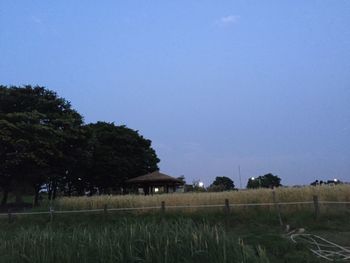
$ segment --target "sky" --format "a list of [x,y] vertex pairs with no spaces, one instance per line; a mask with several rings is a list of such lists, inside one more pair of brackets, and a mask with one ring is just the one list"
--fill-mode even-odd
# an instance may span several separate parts
[[[230,177],[238,187],[246,185],[248,178],[271,173],[280,176],[284,185],[297,185],[308,184],[315,180],[339,179],[350,182],[350,1],[333,0],[259,1],[160,0],[96,1],[43,0],[39,1],[0,0],[0,85],[41,85],[53,90],[71,102],[73,107],[83,115],[86,123],[104,121],[126,125],[151,140],[160,160],[160,170],[175,177],[184,175],[188,183],[201,179],[208,187],[218,175]],[[240,165],[241,183],[237,173]]]

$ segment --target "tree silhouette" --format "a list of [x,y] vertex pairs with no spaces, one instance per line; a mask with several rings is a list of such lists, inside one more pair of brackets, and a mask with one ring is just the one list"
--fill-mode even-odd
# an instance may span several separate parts
[[253,177],[248,179],[247,188],[270,188],[277,187],[281,186],[281,178],[272,174],[273,173],[269,173],[262,176],[260,176],[256,178]]
[[235,186],[233,181],[229,178],[224,176],[222,177],[216,177],[214,181],[211,185],[208,190],[211,191],[215,192],[220,191],[224,191],[233,190]]

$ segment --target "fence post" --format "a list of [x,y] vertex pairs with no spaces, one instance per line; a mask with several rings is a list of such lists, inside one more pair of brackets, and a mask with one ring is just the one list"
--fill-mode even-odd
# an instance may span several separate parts
[[230,210],[229,201],[230,200],[226,199],[225,200],[224,212],[227,214],[229,214]]
[[104,215],[107,215],[108,210],[107,209],[107,204],[105,204],[104,207]]
[[278,214],[280,226],[283,226],[283,223],[281,215],[280,206],[277,202],[276,199],[276,195],[275,190],[272,191],[273,201],[275,205],[276,210]]
[[315,219],[317,220],[319,216],[319,206],[318,197],[319,196],[315,195],[313,197],[314,208],[315,210]]
[[105,221],[107,219],[108,209],[107,204],[105,204],[103,208],[103,217]]
[[8,223],[11,223],[12,222],[12,218],[11,209],[8,209]]
[[52,224],[53,220],[53,216],[54,210],[52,206],[51,205],[49,209],[50,215],[50,221]]
[[165,201],[162,201],[161,204],[161,212],[164,213],[165,211]]

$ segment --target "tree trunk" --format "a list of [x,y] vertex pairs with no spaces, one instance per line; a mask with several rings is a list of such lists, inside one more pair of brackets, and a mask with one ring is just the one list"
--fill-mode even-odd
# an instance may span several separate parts
[[9,192],[7,188],[4,188],[3,191],[3,196],[1,201],[1,205],[3,205],[7,204],[8,194]]
[[70,183],[68,183],[68,187],[67,194],[70,198],[72,194],[72,184]]
[[52,199],[54,200],[56,198],[57,192],[57,185],[56,181],[53,185],[52,194]]
[[51,200],[52,198],[52,181],[50,181],[48,185],[48,200]]
[[15,203],[23,203],[22,193],[22,189],[20,188],[18,189],[16,189],[15,192]]
[[39,192],[35,191],[35,193],[33,205],[35,207],[39,206]]
[[33,206],[36,207],[39,205],[39,195],[40,187],[35,186],[37,187],[34,188],[35,194],[34,199]]
[[51,200],[55,199],[56,198],[57,188],[57,183],[55,179],[52,179],[49,184],[48,199]]

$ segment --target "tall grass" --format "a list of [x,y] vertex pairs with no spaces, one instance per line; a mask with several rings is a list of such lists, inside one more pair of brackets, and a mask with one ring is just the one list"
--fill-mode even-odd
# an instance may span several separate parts
[[102,224],[86,225],[82,224],[70,227],[57,225],[53,227],[49,225],[44,227],[32,226],[25,228],[19,228],[14,231],[2,233],[0,237],[0,262],[95,262],[152,262],[156,263],[189,262],[269,262],[263,249],[259,246],[253,247],[247,245],[235,235],[228,235],[223,227],[219,225],[212,226],[206,223],[196,223],[191,220],[182,219],[173,221],[147,222],[141,220],[137,222],[119,221],[113,224]]
[[[48,217],[20,216],[10,223],[5,219],[0,219],[0,262],[129,262],[221,262],[269,262],[273,263],[282,262],[320,262],[320,260],[309,252],[307,247],[295,245],[281,230],[277,217],[264,212],[254,218],[244,214],[243,218],[236,214],[211,213],[175,214],[149,214],[135,215],[111,213],[104,216],[100,214],[88,214],[83,217],[68,215],[56,215],[51,222]],[[334,234],[332,241],[338,243],[337,239],[344,240],[338,244],[348,246],[349,220],[349,213],[341,216],[328,216],[322,217],[316,222],[311,215],[301,213],[292,215],[288,223],[295,227],[302,227],[310,231],[322,231],[322,233]]]
[[[106,205],[110,208],[143,207],[154,206],[158,206],[165,200],[166,206],[187,205],[200,205],[223,204],[225,199],[229,200],[230,204],[268,203],[273,202],[272,193],[272,189],[256,189],[254,190],[234,191],[215,193],[183,193],[165,194],[149,196],[137,195],[114,195],[104,196],[82,197],[67,197],[59,198],[55,203],[56,209],[101,209]],[[312,201],[313,195],[318,195],[320,201],[350,201],[350,185],[338,185],[334,186],[321,186],[313,187],[291,188],[279,188],[275,189],[277,200],[281,202]]]

